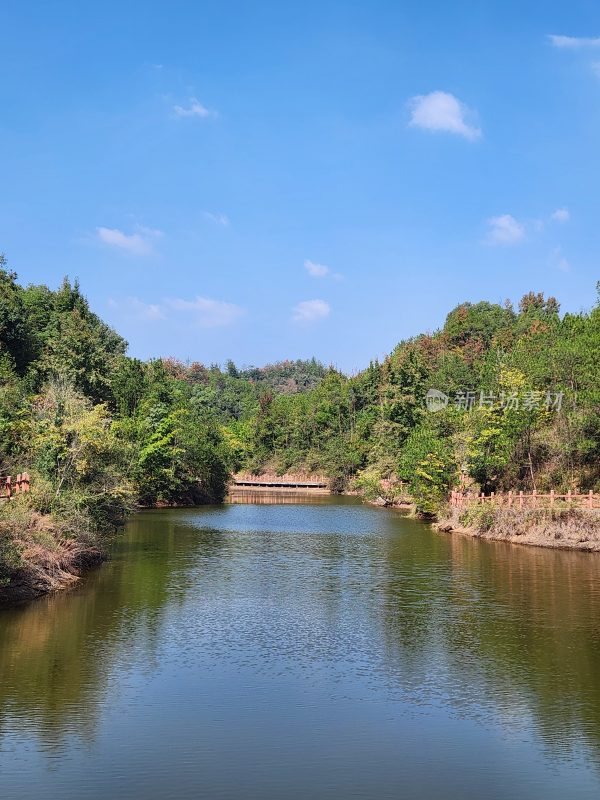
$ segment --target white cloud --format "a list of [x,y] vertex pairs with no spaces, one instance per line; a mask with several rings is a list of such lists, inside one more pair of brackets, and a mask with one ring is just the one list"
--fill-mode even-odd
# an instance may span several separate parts
[[206,219],[216,224],[224,227],[228,227],[230,225],[230,221],[226,214],[220,213],[216,213],[205,211],[204,215]]
[[500,216],[493,217],[488,220],[489,229],[488,240],[491,244],[498,245],[510,245],[517,244],[525,238],[525,226],[508,213]]
[[570,221],[570,213],[567,208],[563,207],[555,210],[550,216],[551,220],[556,222],[563,223]]
[[188,312],[192,314],[196,323],[201,327],[209,328],[226,326],[231,324],[243,314],[243,309],[237,305],[200,296],[198,296],[192,301],[185,300],[179,298],[169,299],[165,301],[168,306],[175,311]]
[[173,312],[189,313],[193,321],[197,326],[209,328],[225,326],[231,324],[243,313],[243,309],[236,305],[203,297],[198,295],[193,301],[177,298],[165,298],[159,303],[148,303],[136,297],[130,297],[118,300],[109,297],[108,303],[110,307],[133,318],[140,320],[153,321],[164,320],[169,318],[173,319]]
[[299,302],[293,310],[293,320],[299,322],[310,322],[327,317],[331,311],[329,304],[325,301],[320,299],[316,299]]
[[190,98],[188,106],[174,105],[173,110],[174,114],[179,117],[196,117],[205,118],[217,116],[217,112],[209,109],[204,106],[195,98]]
[[475,140],[481,136],[481,129],[470,122],[474,115],[471,111],[452,94],[441,91],[435,91],[425,95],[414,96],[410,102],[411,112],[410,125],[432,131],[443,131],[456,134],[470,140]]
[[600,37],[576,37],[561,35],[550,35],[548,37],[553,45],[558,48],[569,49],[577,49],[589,47],[600,47]]
[[570,213],[567,207],[562,207],[556,209],[546,217],[530,219],[525,221],[520,221],[508,213],[487,219],[488,233],[486,240],[488,244],[499,245],[513,245],[523,241],[528,233],[542,234],[549,223],[554,222],[560,224],[566,224],[570,219]]
[[137,314],[140,317],[147,320],[153,321],[165,319],[165,315],[164,313],[158,304],[146,303],[136,298],[130,298],[130,304],[132,308]]
[[121,302],[110,297],[108,302],[109,306],[120,311],[124,311],[138,319],[153,321],[161,320],[166,318],[164,312],[158,304],[147,303],[136,297],[130,297]]
[[308,273],[313,277],[323,277],[327,276],[330,272],[329,267],[309,260],[304,260],[304,266]]
[[135,233],[127,234],[117,228],[97,227],[95,233],[96,238],[105,245],[116,248],[137,256],[147,255],[153,253],[153,241],[159,238],[163,235],[162,231],[139,226]]

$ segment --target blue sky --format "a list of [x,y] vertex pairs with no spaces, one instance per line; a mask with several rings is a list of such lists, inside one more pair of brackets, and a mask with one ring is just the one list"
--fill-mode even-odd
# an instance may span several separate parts
[[0,245],[22,281],[57,285],[64,274],[78,278],[94,309],[129,340],[131,355],[169,355],[210,363],[232,358],[239,364],[260,364],[280,359],[315,356],[348,371],[359,369],[406,337],[441,326],[448,310],[463,300],[517,301],[529,289],[556,295],[565,311],[588,308],[594,303],[600,235],[600,10],[595,2],[429,2],[156,2],[50,3],[3,0],[0,97]]

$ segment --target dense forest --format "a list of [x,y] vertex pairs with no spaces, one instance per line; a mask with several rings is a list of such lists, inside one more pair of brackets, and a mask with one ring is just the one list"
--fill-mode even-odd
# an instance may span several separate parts
[[[0,504],[0,581],[5,580],[28,559],[45,558],[55,548],[60,554],[59,563],[67,564],[72,555],[100,549],[103,536],[121,523],[129,510],[138,505],[216,503],[223,499],[230,474],[241,464],[236,427],[256,414],[262,395],[303,391],[316,385],[326,371],[313,359],[238,371],[231,361],[223,368],[192,363],[186,365],[168,357],[144,362],[126,356],[127,343],[91,310],[77,283],[66,281],[55,292],[44,286],[21,286],[0,256],[0,475],[14,475],[25,470],[31,474],[31,492]],[[57,541],[70,546],[54,548]]]
[[[228,424],[241,456],[252,469],[326,471],[335,489],[343,490],[351,485],[367,493],[407,491],[421,512],[432,514],[445,501],[449,487],[458,486],[487,492],[508,489],[599,489],[600,481],[600,306],[597,298],[592,311],[561,316],[558,301],[532,292],[522,298],[516,310],[508,301],[502,306],[485,302],[461,304],[449,313],[441,330],[401,342],[382,363],[371,363],[367,369],[350,379],[331,368],[316,388],[296,395],[263,394],[256,415]],[[426,402],[435,389],[442,403]]]
[[335,492],[355,488],[366,494],[408,492],[421,512],[434,513],[452,486],[471,486],[488,491],[511,487],[600,489],[600,303],[587,312],[561,315],[557,300],[533,293],[524,296],[516,309],[484,302],[462,304],[449,313],[442,330],[401,342],[388,357],[350,378],[315,361],[287,361],[261,368],[239,368],[230,360],[224,368],[163,358],[142,362],[126,355],[127,343],[91,310],[77,283],[66,281],[55,291],[45,286],[21,286],[2,256],[0,263],[0,475],[28,471],[32,477],[30,494],[0,506],[0,581],[22,566],[24,553],[52,550],[57,540],[94,548],[103,533],[119,525],[131,507],[142,505],[218,502],[223,499],[230,474],[238,470],[325,472]]

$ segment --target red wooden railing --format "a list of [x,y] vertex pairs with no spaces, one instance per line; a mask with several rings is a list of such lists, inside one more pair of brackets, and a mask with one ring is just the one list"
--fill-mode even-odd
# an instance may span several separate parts
[[258,487],[271,488],[324,488],[328,486],[328,479],[324,476],[307,473],[286,473],[279,476],[272,472],[266,472],[259,475],[255,475],[247,473],[238,473],[234,475],[232,480],[235,487],[246,488]]
[[558,493],[552,490],[548,493],[539,493],[535,490],[529,493],[509,491],[505,493],[477,494],[467,494],[454,490],[450,493],[450,503],[452,507],[462,508],[472,504],[489,504],[512,508],[552,508],[556,505],[566,504],[570,507],[575,507],[593,509],[600,509],[600,494],[590,491],[586,493],[577,493],[570,490],[566,493]]
[[15,495],[28,492],[30,488],[30,475],[26,472],[17,474],[14,480],[12,476],[0,476],[0,499],[9,499]]

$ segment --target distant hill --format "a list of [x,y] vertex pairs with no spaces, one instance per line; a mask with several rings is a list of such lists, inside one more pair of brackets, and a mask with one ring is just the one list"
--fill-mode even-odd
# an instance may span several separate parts
[[268,388],[279,394],[291,394],[311,390],[319,384],[327,372],[323,364],[313,358],[309,360],[286,360],[261,367],[249,367],[240,371],[239,376],[261,387]]

